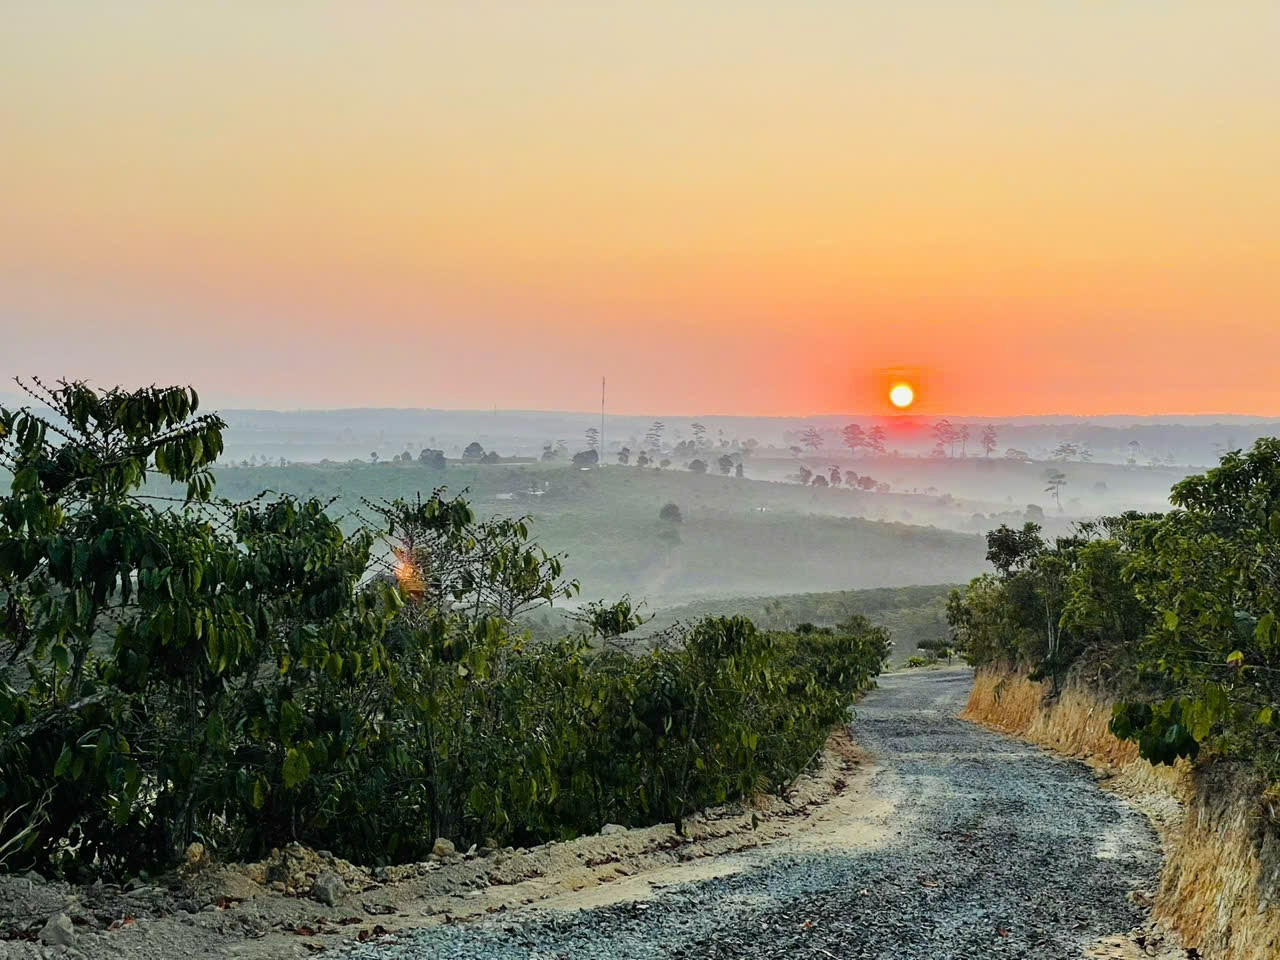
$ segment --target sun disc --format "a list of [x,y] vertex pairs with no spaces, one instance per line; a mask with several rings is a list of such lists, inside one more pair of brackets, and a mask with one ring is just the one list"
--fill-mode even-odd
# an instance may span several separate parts
[[901,382],[894,385],[889,392],[889,398],[891,403],[898,409],[905,409],[911,406],[915,398],[914,390],[911,385],[904,382]]

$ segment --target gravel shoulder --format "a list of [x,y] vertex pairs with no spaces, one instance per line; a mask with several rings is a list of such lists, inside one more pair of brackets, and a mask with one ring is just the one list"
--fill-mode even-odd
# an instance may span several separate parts
[[883,834],[863,844],[827,845],[791,839],[740,853],[733,872],[667,887],[647,897],[577,909],[556,909],[554,904],[406,934],[392,943],[359,945],[343,955],[368,960],[588,958],[929,958],[1077,958],[1102,939],[1137,926],[1145,919],[1141,892],[1154,889],[1161,861],[1158,839],[1146,819],[1118,797],[1100,790],[1088,768],[957,719],[972,680],[967,670],[889,674],[857,710],[852,737],[877,759],[868,796],[891,806],[879,822]]

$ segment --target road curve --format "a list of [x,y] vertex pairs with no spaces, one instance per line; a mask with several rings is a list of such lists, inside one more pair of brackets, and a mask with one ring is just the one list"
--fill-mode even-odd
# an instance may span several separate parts
[[879,769],[870,789],[894,800],[886,841],[860,850],[752,851],[749,867],[739,873],[665,889],[652,899],[565,913],[527,909],[477,922],[419,930],[392,944],[359,946],[350,955],[363,960],[508,960],[618,960],[622,958],[786,958],[930,960],[983,960],[994,957],[1079,958],[1088,944],[1139,924],[1144,915],[1127,897],[1131,890],[1154,888],[1160,864],[1159,844],[1147,821],[1118,798],[1099,789],[1087,768],[957,719],[972,680],[967,670],[889,674],[858,708],[852,726],[854,738],[876,756]]

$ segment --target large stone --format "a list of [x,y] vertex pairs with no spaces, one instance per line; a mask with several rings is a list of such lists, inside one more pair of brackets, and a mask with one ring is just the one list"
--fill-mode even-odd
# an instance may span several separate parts
[[628,833],[628,828],[622,825],[614,823],[608,823],[603,826],[600,831],[600,836],[612,836]]
[[76,935],[71,919],[63,912],[52,916],[38,933],[39,940],[46,945],[70,947],[74,943]]
[[433,845],[432,852],[436,857],[443,858],[456,855],[456,848],[453,842],[445,838],[437,838]]
[[326,872],[319,875],[313,883],[310,894],[311,898],[325,905],[334,906],[346,892],[346,886],[342,879],[336,873]]

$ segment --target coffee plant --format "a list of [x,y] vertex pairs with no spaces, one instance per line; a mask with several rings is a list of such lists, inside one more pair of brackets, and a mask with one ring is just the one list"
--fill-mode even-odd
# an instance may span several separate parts
[[48,410],[0,409],[0,463],[13,477],[0,503],[0,865],[72,876],[120,877],[170,864],[196,839],[226,859],[251,858],[293,839],[371,863],[421,858],[439,835],[459,842],[538,842],[596,830],[604,823],[677,822],[698,808],[787,784],[808,765],[857,692],[871,683],[888,651],[888,634],[857,617],[835,631],[763,632],[743,618],[708,619],[667,633],[653,648],[636,655],[610,642],[642,619],[628,600],[584,607],[577,634],[534,645],[516,623],[530,609],[574,596],[578,585],[563,576],[562,559],[535,546],[525,519],[477,520],[466,501],[440,490],[425,499],[364,504],[362,521],[348,533],[317,499],[264,495],[238,504],[215,498],[213,473],[225,426],[189,389],[96,390],[80,382],[35,383],[27,389]]

